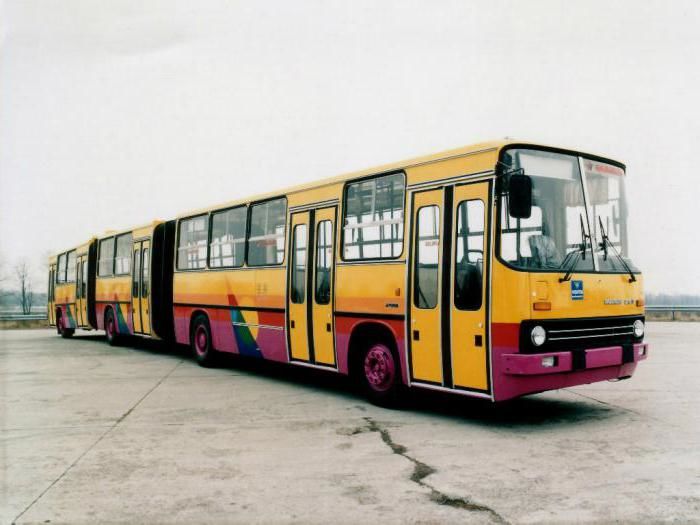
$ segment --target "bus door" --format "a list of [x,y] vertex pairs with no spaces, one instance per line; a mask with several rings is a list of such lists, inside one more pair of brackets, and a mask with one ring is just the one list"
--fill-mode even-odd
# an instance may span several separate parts
[[88,259],[87,255],[81,255],[77,257],[76,266],[76,288],[75,292],[76,302],[76,320],[77,326],[85,326],[88,324],[87,315],[87,299],[88,279],[87,275],[88,265]]
[[479,182],[415,192],[411,196],[412,229],[410,255],[410,292],[407,297],[409,318],[408,332],[411,380],[443,387],[487,391],[487,326],[485,288],[488,260],[487,236],[485,227],[489,200],[489,182]]
[[49,278],[48,295],[47,314],[50,326],[54,326],[56,324],[55,315],[55,300],[54,296],[55,290],[56,266],[52,264],[49,268]]
[[290,251],[291,257],[289,265],[288,284],[288,339],[291,359],[326,366],[336,367],[334,340],[333,302],[334,284],[334,270],[336,207],[293,213],[291,220]]
[[412,380],[443,385],[443,356],[441,350],[443,346],[442,306],[442,263],[444,256],[443,229],[444,189],[438,189],[413,193],[412,198],[412,241],[409,260],[412,260],[410,307],[410,316],[409,331]]
[[452,369],[454,386],[477,391],[489,392],[488,356],[488,282],[490,254],[490,193],[491,183],[486,181],[455,186],[454,192],[452,216],[453,220],[452,272],[454,284],[452,288],[451,329]]
[[132,313],[134,332],[148,335],[151,333],[149,304],[150,290],[150,240],[144,240],[142,241],[134,241],[133,265],[132,278]]

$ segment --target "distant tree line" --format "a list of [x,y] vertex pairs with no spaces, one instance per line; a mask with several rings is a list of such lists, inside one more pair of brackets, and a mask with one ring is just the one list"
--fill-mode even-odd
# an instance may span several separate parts
[[657,306],[696,306],[700,305],[700,295],[684,294],[652,293],[647,293],[645,296],[646,305]]

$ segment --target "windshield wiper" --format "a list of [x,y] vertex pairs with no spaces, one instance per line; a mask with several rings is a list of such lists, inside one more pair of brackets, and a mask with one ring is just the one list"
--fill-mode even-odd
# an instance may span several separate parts
[[[567,269],[564,277],[559,279],[559,283],[569,281],[573,272],[578,264],[579,260],[585,260],[586,250],[588,242],[590,242],[591,238],[589,234],[586,234],[582,215],[581,212],[579,216],[580,220],[580,224],[582,241],[578,248],[574,254],[571,259],[571,263]],[[591,253],[593,257],[592,248]],[[566,259],[562,262],[566,262]]]
[[630,277],[629,282],[634,282],[637,280],[633,272],[627,263],[622,256],[617,250],[613,244],[609,239],[604,227],[601,216],[598,216],[600,229],[602,238],[602,242],[598,244],[604,253],[604,260],[607,260],[608,254],[608,246],[612,248],[613,252],[622,264],[625,270],[629,273]]

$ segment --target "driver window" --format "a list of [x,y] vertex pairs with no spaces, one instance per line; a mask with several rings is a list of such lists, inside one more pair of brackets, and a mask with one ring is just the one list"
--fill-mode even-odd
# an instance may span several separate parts
[[485,209],[483,200],[468,200],[460,203],[457,209],[457,224],[455,246],[455,286],[454,299],[455,307],[461,310],[477,310],[481,308],[482,302],[484,251],[484,229]]

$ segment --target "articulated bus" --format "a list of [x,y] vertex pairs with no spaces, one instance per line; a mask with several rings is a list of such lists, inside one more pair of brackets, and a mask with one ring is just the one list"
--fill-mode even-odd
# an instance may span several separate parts
[[644,306],[641,274],[629,258],[624,164],[594,155],[534,144],[499,141],[458,149],[183,214],[176,218],[121,232],[109,233],[50,259],[50,323],[66,338],[77,328],[105,330],[111,345],[127,334],[149,337],[191,346],[194,357],[202,366],[213,366],[218,355],[227,352],[351,375],[375,404],[394,404],[406,387],[425,388],[499,401],[527,394],[593,382],[629,378],[649,350],[644,340]]

